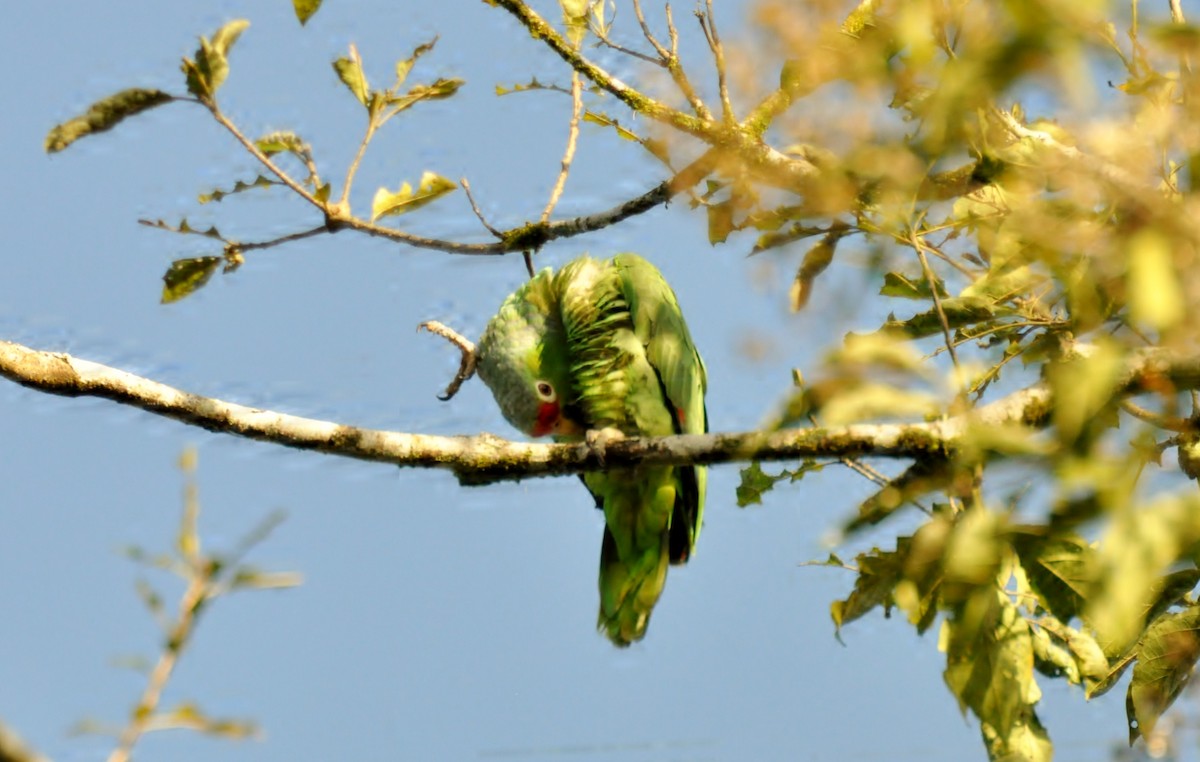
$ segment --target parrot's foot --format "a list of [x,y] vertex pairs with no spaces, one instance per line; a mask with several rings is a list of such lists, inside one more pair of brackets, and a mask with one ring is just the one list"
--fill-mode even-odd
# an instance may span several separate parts
[[464,382],[474,375],[478,358],[474,343],[464,337],[453,329],[437,321],[427,321],[418,325],[418,330],[423,329],[446,339],[459,348],[462,354],[458,373],[448,386],[444,394],[438,396],[443,401],[447,401],[455,395]]
[[605,463],[606,448],[610,444],[625,439],[624,433],[613,427],[608,427],[601,429],[589,429],[585,434],[585,440],[591,449],[596,453],[599,464],[603,467]]

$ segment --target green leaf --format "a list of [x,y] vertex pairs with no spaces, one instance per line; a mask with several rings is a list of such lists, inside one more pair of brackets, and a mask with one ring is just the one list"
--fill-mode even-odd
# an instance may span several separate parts
[[[897,272],[889,272],[884,275],[884,284],[879,293],[883,296],[921,300],[926,301],[932,298],[933,289],[928,279],[924,278],[914,279]],[[934,283],[940,298],[949,298],[941,279],[936,279]]]
[[404,214],[415,210],[454,190],[458,186],[450,180],[433,172],[427,171],[422,176],[415,193],[408,182],[403,183],[398,191],[392,192],[384,188],[378,189],[373,200],[372,209],[372,222],[383,216],[394,216]]
[[1056,640],[1065,645],[1075,664],[1075,671],[1088,691],[1092,690],[1109,674],[1109,664],[1097,642],[1091,635],[1063,624],[1052,616],[1045,616],[1038,619],[1039,629],[1048,633]]
[[948,538],[943,557],[943,598],[952,601],[965,600],[977,591],[991,589],[1005,555],[1006,543],[1002,537],[1006,527],[1002,516],[986,508],[976,506],[960,514]]
[[743,508],[750,505],[762,503],[762,495],[771,490],[777,481],[784,477],[770,475],[764,472],[759,463],[756,461],[740,471],[741,481],[736,490],[737,506]]
[[166,304],[177,301],[189,295],[205,285],[222,262],[222,257],[207,256],[203,257],[176,260],[163,276],[164,284],[160,303]]
[[945,643],[947,662],[944,678],[963,711],[969,710],[979,719],[990,759],[1033,760],[1051,760],[1051,745],[1033,708],[1042,694],[1033,678],[1034,648],[1029,625],[1006,594],[994,588],[983,588],[967,601],[955,617],[946,624]]
[[189,92],[198,98],[205,100],[211,99],[223,83],[228,75],[228,54],[233,45],[250,24],[246,19],[237,19],[226,24],[215,32],[211,40],[202,36],[194,59],[184,59],[182,66],[185,73]]
[[993,271],[964,288],[960,295],[964,297],[979,296],[1001,301],[1026,294],[1035,287],[1045,282],[1046,278],[1035,272],[1027,265],[1014,268]]
[[1011,536],[1011,543],[1033,591],[1042,607],[1064,622],[1068,621],[1079,613],[1095,580],[1095,552],[1083,539],[1071,534],[1056,534],[1046,538],[1027,532],[1018,531]]
[[1073,445],[1083,437],[1096,435],[1117,423],[1113,402],[1118,378],[1124,367],[1123,350],[1111,343],[1097,341],[1089,354],[1065,362],[1047,363],[1045,373],[1055,393],[1055,402],[1052,417],[1060,442]]
[[942,407],[941,401],[931,393],[904,389],[884,383],[865,382],[837,394],[827,401],[822,409],[822,420],[825,425],[834,426],[882,418],[922,419],[940,415]]
[[[941,306],[950,330],[1013,316],[1017,313],[1010,308],[993,303],[992,300],[981,297],[959,297],[941,300]],[[904,320],[890,319],[882,326],[882,330],[900,330],[913,340],[939,334],[944,330],[937,309],[931,309]]]
[[845,235],[843,230],[832,230],[806,252],[789,291],[789,305],[792,312],[798,312],[806,306],[810,298],[815,280],[832,262],[838,242]]
[[641,138],[635,133],[621,126],[619,122],[615,119],[602,112],[597,112],[590,110],[586,110],[583,115],[584,121],[611,128],[623,139],[635,142],[642,142]]
[[293,6],[297,18],[302,25],[305,25],[310,18],[314,15],[321,6],[322,0],[293,0]]
[[303,159],[311,155],[311,147],[295,133],[288,131],[274,131],[255,140],[255,146],[267,156],[271,156],[285,152],[295,154]]
[[708,229],[708,239],[712,245],[725,242],[729,235],[735,228],[733,221],[734,205],[733,200],[707,205]]
[[416,47],[409,58],[397,62],[395,67],[396,75],[396,79],[392,89],[393,92],[397,92],[407,78],[417,59],[434,48],[438,38],[436,35],[433,39]]
[[844,600],[833,601],[830,612],[837,631],[850,622],[861,617],[876,607],[882,605],[889,610],[893,604],[892,594],[896,584],[900,581],[907,556],[907,542],[900,539],[897,545],[898,551],[882,551],[877,548],[857,556],[858,575],[852,593]]
[[252,181],[248,183],[240,180],[236,181],[234,186],[229,190],[216,189],[209,193],[199,195],[198,200],[200,204],[206,204],[212,202],[220,202],[227,196],[239,193],[255,188],[262,188],[282,184],[278,181],[274,181],[260,174]]
[[1196,495],[1165,495],[1148,504],[1136,504],[1128,497],[1110,522],[1097,550],[1098,581],[1088,597],[1083,619],[1092,627],[1107,657],[1114,659],[1126,653],[1142,633],[1150,615],[1165,608],[1164,601],[1175,602],[1189,589],[1187,585],[1196,579],[1189,574],[1179,577],[1164,574],[1169,567],[1188,555],[1200,536],[1200,500]]
[[1126,706],[1130,729],[1129,738],[1131,746],[1139,736],[1150,736],[1159,718],[1174,701],[1190,678],[1200,654],[1200,606],[1193,606],[1184,611],[1162,616],[1148,628],[1138,647],[1138,658],[1127,693]]
[[362,105],[368,106],[370,93],[369,86],[357,51],[352,48],[350,58],[343,57],[336,59],[332,65],[339,78]]
[[201,236],[224,242],[226,241],[215,226],[210,226],[208,229],[202,230],[191,227],[186,218],[183,218],[178,226],[172,226],[161,219],[153,221],[147,220],[139,220],[139,223],[147,226],[180,234],[195,235]]
[[61,151],[82,137],[111,129],[126,118],[174,100],[168,93],[152,89],[128,88],[91,104],[85,113],[53,127],[46,136],[44,147],[49,154]]
[[1153,229],[1145,229],[1132,236],[1128,242],[1127,260],[1129,264],[1128,285],[1131,318],[1158,331],[1172,328],[1183,319],[1185,312],[1185,303],[1180,280],[1175,267],[1171,239]]
[[424,100],[436,100],[443,99],[453,96],[464,83],[463,79],[451,78],[442,78],[429,85],[417,85],[402,96],[387,94],[385,102],[391,109],[390,115],[394,115]]

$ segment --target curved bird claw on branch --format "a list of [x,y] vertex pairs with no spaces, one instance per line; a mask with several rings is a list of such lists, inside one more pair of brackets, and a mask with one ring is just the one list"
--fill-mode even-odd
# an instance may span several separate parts
[[446,339],[459,348],[462,354],[459,369],[455,377],[450,383],[443,394],[438,395],[439,400],[448,401],[455,396],[463,384],[474,375],[478,359],[475,344],[451,328],[438,321],[426,321],[418,325],[418,331],[423,329]]

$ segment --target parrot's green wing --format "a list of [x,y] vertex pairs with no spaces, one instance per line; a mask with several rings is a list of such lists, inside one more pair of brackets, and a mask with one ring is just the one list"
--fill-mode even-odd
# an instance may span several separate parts
[[[644,343],[647,359],[656,372],[675,422],[675,433],[701,434],[709,431],[704,398],[707,387],[706,369],[693,343],[674,293],[657,268],[635,254],[621,254],[614,258],[613,265],[620,275],[622,290],[629,308],[635,335]],[[696,466],[685,466],[677,469],[681,485],[671,525],[670,559],[674,564],[686,561],[697,538],[701,524],[706,491],[706,468]]]
[[[554,279],[570,357],[573,396],[589,429],[616,429],[629,436],[662,436],[705,431],[707,425],[703,397],[706,384],[704,367],[693,345],[671,289],[654,266],[633,254],[624,254],[604,263],[583,257],[565,266]],[[668,563],[687,560],[699,529],[705,492],[704,468],[659,466],[596,472],[585,475],[585,482],[605,512],[606,530],[601,553],[600,585],[601,601],[600,624],[614,642],[624,646],[642,637],[663,587]]]

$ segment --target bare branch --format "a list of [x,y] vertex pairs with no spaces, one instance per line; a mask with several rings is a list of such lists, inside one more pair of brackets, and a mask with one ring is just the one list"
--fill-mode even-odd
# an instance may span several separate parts
[[723,48],[717,28],[712,0],[706,0],[705,12],[697,14],[713,55],[718,77],[719,96],[721,101],[724,121],[727,125],[735,124],[736,120],[729,95],[726,76],[726,62]]
[[[435,436],[373,430],[252,408],[183,391],[134,374],[64,354],[39,351],[16,343],[0,341],[0,374],[31,389],[59,395],[101,397],[202,428],[301,449],[402,466],[451,469],[466,484],[583,472],[599,468],[655,464],[709,464],[752,460],[797,460],[811,458],[876,457],[941,460],[950,455],[971,427],[1010,424],[1040,427],[1048,422],[1053,403],[1051,389],[1041,382],[963,415],[929,423],[893,424],[860,424],[836,427],[626,439],[605,444],[602,464],[597,449],[585,442],[576,444],[539,444],[507,441],[488,433],[475,436]],[[1113,390],[1118,394],[1137,394],[1166,378],[1182,389],[1200,387],[1200,357],[1150,349],[1131,355],[1124,376]]]
[[567,142],[560,166],[560,171],[540,219],[543,224],[547,223],[564,190],[576,149],[579,132],[580,117],[582,109],[582,80],[578,71],[573,71],[571,92],[572,96],[572,112],[569,126]]
[[476,201],[472,193],[468,180],[465,177],[460,179],[460,184],[463,188],[474,213],[484,227],[491,233],[499,239],[503,239],[503,234],[488,223]]

